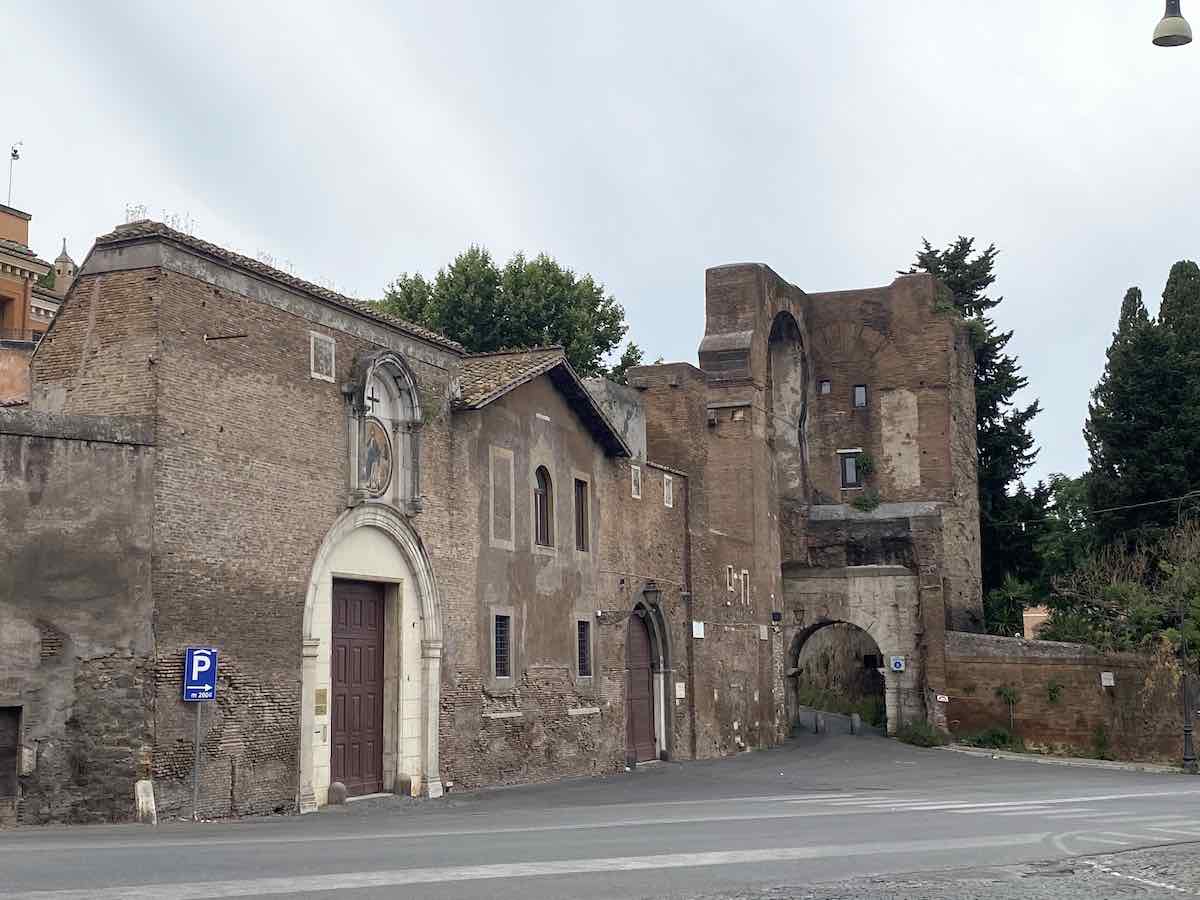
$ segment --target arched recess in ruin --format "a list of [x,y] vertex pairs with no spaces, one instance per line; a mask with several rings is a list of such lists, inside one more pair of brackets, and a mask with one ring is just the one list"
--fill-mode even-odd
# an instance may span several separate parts
[[[670,759],[673,751],[673,740],[667,708],[670,701],[669,691],[674,679],[669,632],[663,610],[658,602],[659,592],[657,586],[650,584],[643,591],[642,596],[631,612],[626,635],[626,730],[626,757],[630,763],[652,759]],[[633,719],[643,713],[632,705],[644,699],[648,700],[645,711],[651,728],[650,743],[645,745],[645,734],[639,741]],[[645,678],[645,684],[634,684],[638,678]],[[642,673],[643,664],[648,666],[648,672]],[[644,744],[639,753],[638,743]],[[642,698],[646,691],[651,696]]]
[[781,500],[805,502],[807,495],[807,473],[808,365],[801,330],[797,321],[790,311],[782,310],[773,319],[767,346],[768,363],[765,395],[768,413],[768,441],[773,450]]
[[382,586],[384,598],[382,648],[382,766],[384,791],[399,791],[407,785],[414,795],[440,796],[438,725],[442,645],[441,600],[432,567],[419,536],[406,518],[389,505],[368,501],[345,511],[326,534],[314,561],[307,590],[304,613],[298,805],[303,813],[325,804],[331,779],[331,747],[335,713],[332,657],[334,580],[364,581]]
[[900,700],[901,676],[888,668],[887,649],[873,622],[853,621],[851,616],[846,618],[824,618],[797,631],[790,642],[786,672],[788,681],[787,698],[789,722],[796,723],[804,689],[802,680],[803,670],[802,662],[806,646],[815,635],[833,626],[845,626],[869,641],[880,658],[880,665],[883,669],[883,697],[887,734],[895,734],[901,719]]
[[852,623],[841,621],[826,621],[798,633],[793,640],[789,654],[789,688],[787,693],[790,721],[796,722],[800,708],[807,707],[846,714],[857,711],[866,725],[883,729],[887,720],[885,662],[879,645],[867,630]]

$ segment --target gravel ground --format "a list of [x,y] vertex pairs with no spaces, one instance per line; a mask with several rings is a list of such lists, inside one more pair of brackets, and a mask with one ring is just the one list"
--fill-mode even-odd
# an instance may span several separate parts
[[1200,842],[1014,867],[960,869],[863,878],[805,887],[784,887],[691,898],[691,900],[1033,900],[1109,900],[1113,898],[1175,898],[1200,897]]

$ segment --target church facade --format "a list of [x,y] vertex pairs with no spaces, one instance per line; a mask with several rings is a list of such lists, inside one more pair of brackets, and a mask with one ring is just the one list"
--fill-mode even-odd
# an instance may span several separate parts
[[971,355],[962,324],[938,310],[932,279],[906,275],[885,289],[808,295],[759,264],[710,269],[699,366],[677,363],[635,368],[627,386],[579,379],[557,347],[473,355],[449,339],[160,224],[136,222],[99,237],[30,363],[31,405],[0,413],[0,517],[13,540],[0,549],[0,817],[23,822],[82,821],[190,813],[196,709],[179,695],[185,649],[212,646],[220,656],[216,701],[203,704],[199,810],[204,816],[315,809],[340,796],[392,792],[431,797],[471,787],[613,772],[658,760],[704,758],[772,745],[785,738],[796,716],[798,657],[810,635],[836,621],[859,627],[898,668],[885,672],[889,730],[914,717],[939,723],[946,629],[977,630],[980,612]]

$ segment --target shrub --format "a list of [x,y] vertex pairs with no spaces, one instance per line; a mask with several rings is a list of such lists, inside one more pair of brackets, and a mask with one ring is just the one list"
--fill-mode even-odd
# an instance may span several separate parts
[[1093,734],[1093,750],[1095,758],[1102,760],[1111,760],[1114,758],[1111,751],[1109,734],[1105,725],[1102,724],[1097,726]]
[[1062,684],[1056,681],[1051,681],[1047,686],[1047,694],[1049,703],[1056,704],[1060,701],[1064,687]]
[[896,734],[897,740],[919,747],[933,747],[945,745],[948,741],[948,736],[925,721],[916,721],[904,724]]
[[870,512],[876,509],[881,503],[881,498],[877,490],[873,488],[867,488],[863,493],[856,497],[851,501],[851,505],[856,509],[863,512]]
[[965,738],[961,741],[970,746],[991,749],[1022,751],[1025,749],[1023,739],[1002,727],[993,727],[979,734]]

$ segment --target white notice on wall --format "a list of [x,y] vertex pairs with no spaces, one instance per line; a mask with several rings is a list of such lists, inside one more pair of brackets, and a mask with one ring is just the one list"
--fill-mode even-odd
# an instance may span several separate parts
[[705,623],[702,621],[692,621],[692,634],[693,638],[704,638],[705,634]]
[[675,695],[676,699],[684,699],[686,696],[686,683],[678,680],[675,684]]
[[1115,678],[1113,672],[1101,672],[1101,683],[1102,687],[1111,687],[1115,686]]
[[764,624],[760,624],[758,627],[759,635],[759,640],[764,641],[768,640],[769,638],[768,626]]

